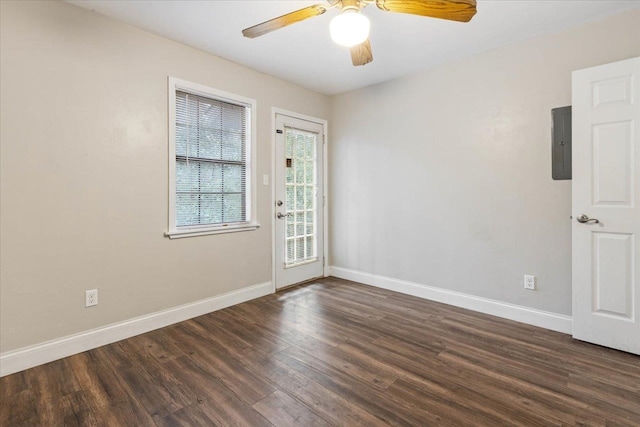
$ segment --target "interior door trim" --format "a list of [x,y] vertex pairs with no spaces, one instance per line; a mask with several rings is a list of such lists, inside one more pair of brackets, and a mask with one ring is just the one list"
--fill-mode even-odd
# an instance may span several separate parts
[[328,163],[328,146],[329,142],[328,131],[328,120],[305,115],[288,110],[275,107],[271,107],[271,168],[270,177],[271,191],[270,210],[272,237],[271,253],[272,283],[273,293],[277,292],[276,283],[276,268],[275,264],[276,242],[276,227],[274,209],[276,198],[276,187],[275,182],[276,164],[276,116],[281,115],[322,125],[324,137],[323,146],[323,192],[322,196],[323,202],[323,255],[324,259],[323,272],[325,278],[330,274],[329,259],[329,230],[328,226],[329,214]]

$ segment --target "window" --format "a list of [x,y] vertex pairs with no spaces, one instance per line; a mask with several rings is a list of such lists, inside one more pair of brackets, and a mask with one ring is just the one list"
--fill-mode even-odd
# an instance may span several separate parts
[[170,191],[169,228],[168,236],[173,238],[253,229],[257,227],[252,208],[253,150],[255,101],[173,78],[169,78]]

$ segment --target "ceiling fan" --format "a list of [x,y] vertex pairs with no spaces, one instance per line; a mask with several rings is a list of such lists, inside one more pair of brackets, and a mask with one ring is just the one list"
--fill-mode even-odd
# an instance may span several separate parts
[[350,48],[353,66],[358,66],[370,63],[373,59],[369,36],[370,23],[367,17],[359,12],[369,4],[375,3],[379,10],[404,13],[456,21],[469,22],[476,12],[476,0],[327,0],[328,5],[316,4],[275,18],[245,29],[242,32],[245,37],[254,38],[306,19],[321,15],[331,8],[338,7],[342,12],[331,20],[330,27],[331,38],[337,43]]

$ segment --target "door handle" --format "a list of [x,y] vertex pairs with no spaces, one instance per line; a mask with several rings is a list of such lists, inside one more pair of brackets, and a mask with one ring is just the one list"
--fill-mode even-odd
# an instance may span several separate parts
[[590,218],[586,215],[585,214],[581,214],[576,218],[579,223],[587,223],[592,222],[596,223],[596,224],[600,222],[599,220],[594,218]]
[[280,219],[284,219],[284,218],[292,216],[292,213],[282,214],[284,213],[278,212],[276,215],[277,218]]

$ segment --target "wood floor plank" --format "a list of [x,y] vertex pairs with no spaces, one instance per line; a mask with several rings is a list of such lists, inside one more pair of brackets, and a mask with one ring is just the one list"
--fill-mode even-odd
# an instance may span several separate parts
[[345,313],[345,314],[369,321],[376,320],[380,320],[384,315],[381,311],[365,302],[358,302],[352,299],[346,299],[342,296],[333,294],[332,290],[325,290],[319,289],[316,293],[316,297],[310,306],[313,306],[327,310],[333,310]]
[[0,426],[16,426],[278,426],[301,425],[404,426],[640,426],[640,357],[578,341],[567,335],[336,278],[325,278],[5,377],[0,378]]
[[271,356],[266,358],[255,354],[241,355],[242,361],[254,371],[260,373],[278,387],[278,389],[296,398],[310,408],[320,417],[335,425],[364,426],[386,426],[384,422],[347,399],[335,393]]
[[75,425],[80,426],[100,426],[100,421],[95,417],[95,413],[91,407],[91,403],[84,391],[81,390],[64,396],[58,403],[62,408],[64,415],[63,425],[67,426],[71,426]]
[[8,397],[29,389],[29,385],[26,378],[25,371],[22,371],[3,377],[0,389],[0,401]]
[[29,389],[34,395],[36,402],[36,407],[38,418],[44,424],[55,424],[59,420],[65,418],[64,408],[58,404],[60,399],[80,390],[80,386],[77,382],[70,368],[68,359],[62,359],[50,363],[33,368],[33,374],[26,377]]
[[[467,359],[459,354],[443,352],[440,357],[467,370],[478,372],[500,382],[513,384],[526,395],[531,396],[540,401],[554,402],[548,405],[555,409],[559,409],[567,413],[583,412],[592,416],[596,419],[603,418],[614,425],[636,426],[640,425],[640,418],[621,410],[613,405],[608,401],[594,401],[587,396],[574,393],[569,387],[561,387],[557,388],[550,384],[540,385],[538,381],[533,382],[521,377],[521,375],[513,376],[506,372],[497,364],[479,364],[475,361]],[[599,404],[605,407],[599,408]],[[548,418],[553,419],[550,414]]]
[[38,412],[38,403],[34,394],[31,390],[23,390],[17,393],[3,397],[0,401],[0,426],[16,426],[39,425],[40,415]]
[[139,338],[131,342],[138,342],[144,348],[144,352],[158,362],[164,363],[164,362],[178,358],[184,355],[184,353],[177,344],[165,335],[162,329],[145,334],[140,335]]
[[[153,426],[157,425],[154,419],[137,400],[133,394],[128,400],[115,403],[115,404],[102,407],[93,408],[94,414],[94,418],[99,421],[99,425],[107,427],[114,426]],[[68,426],[81,425],[79,424],[68,424]]]
[[[67,358],[75,376],[82,389],[84,400],[90,408],[94,419],[98,420],[98,425],[104,426],[121,425],[153,425],[153,419],[149,413],[140,403],[137,398],[132,384],[128,384],[120,370],[120,366],[132,367],[124,358],[120,359],[118,350],[120,346],[116,343],[82,353]],[[72,423],[67,419],[68,425],[82,425]]]
[[594,380],[586,376],[571,374],[569,377],[568,388],[574,391],[578,391],[582,394],[599,401],[605,401],[634,415],[636,419],[640,421],[640,395],[639,393],[630,391]]
[[275,391],[274,387],[269,383],[249,370],[239,363],[235,354],[224,348],[217,346],[210,341],[201,339],[207,330],[192,322],[187,325],[181,325],[182,327],[171,332],[173,339],[182,344],[192,360],[209,372],[250,406]]
[[332,425],[316,414],[308,407],[280,390],[276,390],[275,392],[253,405],[255,409],[271,422],[274,426],[297,426],[322,427]]
[[[200,411],[204,414],[210,414],[209,418],[218,425],[230,424],[235,425],[265,425],[265,419],[250,406],[212,374],[208,364],[203,365],[188,356],[183,357],[167,362],[166,367],[178,377],[181,381],[190,386],[192,391],[197,397],[196,403],[200,406]],[[215,411],[210,410],[215,407]]]
[[160,418],[155,420],[157,425],[163,427],[173,427],[212,426],[222,426],[225,424],[219,424],[215,422],[201,409],[200,405],[196,403]]
[[194,320],[199,322],[206,327],[215,327],[226,332],[231,339],[241,342],[247,348],[258,348],[261,352],[270,354],[279,351],[291,345],[284,339],[261,325],[246,321],[242,317],[238,317],[233,307],[216,313],[216,316],[203,316]]
[[[476,375],[473,371],[462,369],[453,363],[449,364],[444,363],[440,358],[431,356],[428,352],[424,352],[420,344],[404,342],[390,337],[386,337],[373,343],[379,348],[371,356],[388,364],[382,366],[398,366],[404,368],[396,374],[403,380],[395,385],[406,383],[432,394],[437,393],[447,396],[447,400],[456,396],[467,396],[464,404],[479,412],[491,409],[490,413],[496,416],[506,415],[513,421],[530,419],[533,424],[541,422],[534,414],[525,414],[531,411],[532,406],[541,406],[550,401],[555,404],[556,400],[548,399],[540,403],[522,395],[521,391],[510,383],[497,381],[493,377]],[[568,421],[577,418],[570,409],[566,411]],[[507,401],[512,401],[512,405],[502,405]],[[554,405],[549,405],[544,410],[550,410]],[[527,412],[520,409],[527,408]]]
[[[301,350],[326,363],[333,366],[339,367],[340,370],[373,386],[384,390],[388,388],[398,377],[386,369],[378,361],[361,357],[359,353],[350,353],[338,347],[333,347],[309,340],[305,342],[298,342],[294,347]],[[290,346],[287,353],[296,352]]]
[[291,331],[308,335],[318,340],[329,344],[335,346],[349,339],[358,338],[364,340],[368,340],[377,337],[377,333],[367,326],[370,322],[352,316],[344,312],[323,310],[314,306],[309,307],[299,306],[295,302],[288,306],[289,309],[286,314],[286,322]]
[[171,372],[155,365],[152,358],[147,358],[146,363],[142,362],[144,355],[136,352],[136,348],[125,340],[117,343],[113,346],[108,346],[107,357],[111,360],[117,358],[128,361],[118,368],[118,375],[124,378],[130,396],[135,396],[136,399],[152,417],[163,417],[191,404],[196,398],[186,387],[182,387]]
[[[396,382],[391,386],[389,391],[399,398],[416,406],[426,407],[431,412],[439,415],[442,419],[457,425],[491,426],[502,425],[518,425],[522,426],[531,425],[561,425],[551,422],[547,419],[536,417],[525,411],[513,410],[509,412],[497,407],[496,402],[488,399],[480,393],[473,392],[461,387],[456,390],[457,394],[450,392],[443,394],[434,394],[430,391],[422,388],[420,384],[416,385],[402,379]],[[466,399],[456,399],[455,396],[463,396],[462,390],[467,390]],[[439,420],[438,425],[444,422]]]
[[438,414],[434,414],[417,407],[412,407],[392,395],[386,395],[378,389],[370,387],[366,384],[331,366],[319,360],[308,354],[296,354],[291,348],[274,356],[296,371],[337,395],[353,403],[363,410],[389,425],[396,426],[426,424],[435,423],[439,425],[455,425],[440,418]]

